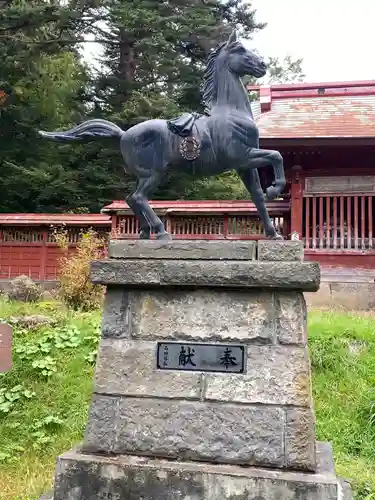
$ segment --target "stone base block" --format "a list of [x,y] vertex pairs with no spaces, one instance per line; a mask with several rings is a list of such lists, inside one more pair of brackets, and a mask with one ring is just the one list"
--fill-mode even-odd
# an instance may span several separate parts
[[172,500],[181,499],[206,500],[351,500],[351,492],[335,475],[333,464],[331,447],[324,442],[317,445],[318,453],[318,470],[315,474],[296,472],[191,462],[178,462],[130,456],[106,457],[82,454],[78,451],[71,451],[58,458],[55,483],[54,500],[137,500]]
[[[155,458],[189,460],[231,464],[315,471],[315,421],[312,403],[306,325],[306,309],[302,291],[226,290],[194,289],[185,290],[165,289],[139,289],[130,291],[126,288],[108,286],[106,295],[102,336],[97,360],[94,395],[90,411],[83,449],[84,453],[150,456]],[[194,342],[224,350],[225,343],[244,346],[243,373],[225,373],[177,369],[160,369],[157,362],[158,342],[177,342],[178,350]]]
[[144,398],[132,398],[98,395],[94,395],[89,414],[83,449],[84,453],[115,455],[133,455],[208,462],[315,471],[316,467],[314,428],[314,420],[312,411],[304,408],[282,408],[272,405],[247,405],[225,404],[218,402],[168,400]]

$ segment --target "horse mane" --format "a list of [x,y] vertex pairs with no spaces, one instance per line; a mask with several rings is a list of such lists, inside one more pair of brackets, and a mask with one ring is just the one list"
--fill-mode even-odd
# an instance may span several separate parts
[[217,58],[223,48],[227,42],[223,42],[213,50],[211,52],[208,57],[208,62],[204,74],[204,81],[202,89],[203,99],[203,103],[206,108],[210,109],[215,96],[216,89],[214,85],[215,66]]

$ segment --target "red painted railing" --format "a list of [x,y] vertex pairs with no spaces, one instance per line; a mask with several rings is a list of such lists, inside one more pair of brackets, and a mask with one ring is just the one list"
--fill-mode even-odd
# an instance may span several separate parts
[[[167,230],[174,239],[264,239],[264,229],[254,204],[249,201],[215,201],[193,202],[184,200],[175,202],[150,202],[151,206],[163,221]],[[133,239],[138,237],[139,229],[139,223],[124,202],[115,202],[103,209],[103,213],[110,214],[112,219],[112,233],[115,238]],[[278,230],[287,238],[289,234],[289,226],[290,204],[288,200],[273,201],[267,204],[270,216]]]
[[[375,220],[375,193],[309,195],[303,192],[300,205],[294,203],[299,197],[292,198],[292,210],[289,200],[279,200],[267,204],[270,215],[275,225],[285,238],[290,238],[293,223],[301,229],[296,232],[305,242],[305,258],[319,261],[323,264],[375,268],[375,237],[373,224]],[[0,214],[0,280],[7,280],[25,274],[36,280],[56,280],[57,268],[61,252],[54,240],[54,228],[61,226],[68,230],[69,242],[69,252],[74,252],[80,233],[91,227],[101,234],[109,235],[113,238],[138,238],[139,225],[129,208],[124,202],[115,202],[103,209],[103,213],[78,215],[64,214]],[[157,201],[149,203],[164,221],[167,229],[175,239],[264,239],[263,227],[254,205],[249,201],[204,201],[200,202],[184,201]]]
[[[103,214],[0,214],[0,280],[8,280],[23,274],[40,281],[56,279],[59,256],[63,255],[54,240],[54,228],[63,227],[68,231],[69,247],[68,251],[73,254],[81,232],[91,227],[101,234],[122,238],[138,238],[139,225],[129,208],[124,202],[115,202],[103,209]],[[194,202],[188,201],[166,202],[155,201],[150,203],[165,223],[168,231],[172,234],[174,239],[258,239],[263,237],[263,228],[253,203],[246,201],[212,201]],[[280,201],[269,204],[269,210],[274,222],[284,235],[288,236],[289,218],[289,201]]]
[[[171,234],[174,239],[259,239],[264,238],[264,230],[263,225],[260,219],[252,216],[242,215],[230,216],[225,214],[223,215],[201,216],[190,215],[174,216],[169,215],[162,218],[167,231]],[[119,238],[134,239],[138,237],[139,229],[139,222],[131,215],[122,215],[117,218],[116,230],[114,234],[115,238]],[[280,215],[272,217],[275,225],[282,234],[284,233],[284,217]]]
[[56,280],[57,274],[58,261],[62,254],[61,250],[57,245],[54,238],[54,229],[60,226],[68,231],[68,253],[74,253],[81,232],[91,227],[100,234],[109,234],[111,229],[111,221],[109,217],[101,214],[74,215],[66,214],[0,214],[0,280],[8,280],[20,275],[26,275],[35,280]]
[[375,240],[373,232],[374,209],[375,205],[374,199],[375,195],[344,195],[304,196],[304,233],[303,237],[306,249],[315,249],[325,250],[329,249],[338,250],[370,250],[375,249]]

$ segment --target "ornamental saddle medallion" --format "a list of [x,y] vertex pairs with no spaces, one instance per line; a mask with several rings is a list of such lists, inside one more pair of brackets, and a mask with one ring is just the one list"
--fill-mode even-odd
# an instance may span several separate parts
[[195,123],[202,115],[194,112],[192,113],[186,113],[176,118],[167,121],[167,124],[170,131],[181,138],[179,145],[179,152],[184,159],[190,161],[196,160],[199,156],[201,151],[201,142],[197,137],[193,137]]
[[185,160],[191,161],[195,160],[199,157],[201,149],[201,143],[197,138],[190,136],[187,137],[182,139],[179,150],[182,156]]

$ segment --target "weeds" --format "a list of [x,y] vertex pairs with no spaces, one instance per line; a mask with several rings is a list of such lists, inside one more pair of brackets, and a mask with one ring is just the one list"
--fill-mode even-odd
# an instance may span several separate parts
[[97,235],[95,231],[89,230],[81,234],[77,244],[76,251],[73,255],[69,255],[68,248],[69,235],[67,230],[61,229],[54,232],[54,238],[59,247],[64,251],[64,255],[59,259],[59,267],[58,278],[60,282],[59,293],[61,300],[70,307],[76,310],[80,310],[87,311],[96,309],[101,303],[104,291],[104,287],[91,283],[90,276],[90,267],[92,261],[102,258],[104,254],[105,241]]
[[34,338],[30,341],[22,343],[14,347],[14,353],[20,360],[29,362],[36,373],[44,377],[49,377],[57,371],[56,360],[54,356],[58,350],[64,350],[77,348],[83,344],[92,345],[92,349],[86,357],[89,360],[94,360],[96,353],[96,345],[98,341],[98,336],[89,336],[83,337],[75,325],[65,325],[54,330],[49,329],[39,337],[36,342]]
[[337,472],[352,482],[356,500],[375,500],[375,365],[373,361],[375,357],[375,318],[369,316],[365,317],[355,314],[345,314],[326,312],[309,313],[309,335],[310,349],[313,371],[313,385],[317,424],[318,439],[332,442],[335,455]]
[[22,384],[14,386],[8,389],[4,387],[0,388],[0,416],[10,413],[15,407],[16,403],[24,401],[32,398],[37,394],[30,390],[25,388]]
[[100,311],[88,313],[76,313],[63,308],[60,303],[47,303],[30,304],[10,302],[0,302],[0,317],[7,322],[11,317],[34,314],[41,311],[55,319],[52,324],[43,324],[30,328],[25,328],[22,322],[13,324],[14,332],[13,369],[8,373],[0,375],[0,500],[9,500],[38,498],[39,494],[48,489],[53,472],[56,457],[61,451],[69,449],[74,443],[80,440],[82,431],[87,420],[88,399],[90,398],[93,370],[99,338]]

